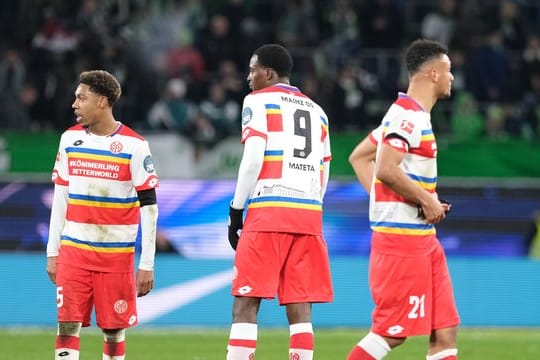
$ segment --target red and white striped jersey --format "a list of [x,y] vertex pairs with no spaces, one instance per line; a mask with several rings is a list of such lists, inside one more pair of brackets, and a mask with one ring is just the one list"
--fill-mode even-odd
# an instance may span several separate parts
[[322,204],[324,181],[324,163],[331,160],[330,141],[328,131],[328,118],[322,108],[292,85],[278,84],[251,93],[244,98],[242,117],[242,143],[252,136],[259,136],[266,140],[264,162],[255,187],[249,196],[248,209],[243,231],[264,231],[315,234],[322,234]]
[[139,225],[139,204],[137,191],[158,187],[158,181],[148,143],[133,130],[122,124],[116,132],[109,136],[98,136],[90,133],[80,125],[73,126],[62,134],[52,177],[53,183],[68,186],[68,202],[65,225],[61,233],[61,245],[58,262],[74,264],[94,271],[115,272],[133,271],[135,241]]
[[[430,114],[424,111],[419,104],[405,94],[400,93],[397,100],[393,103],[385,115],[380,126],[371,132],[370,138],[375,144],[380,144],[384,141],[397,150],[405,153],[404,157],[399,166],[412,180],[424,189],[432,193],[436,192],[437,174],[437,166],[436,162],[437,146],[431,125]],[[402,197],[379,180],[375,178],[372,186],[370,198],[370,222],[372,231],[390,236],[394,235],[399,236],[407,235],[420,237],[435,235],[435,227],[431,224],[427,224],[418,215],[417,205]],[[386,138],[391,134],[395,135],[399,138]],[[377,153],[382,147],[378,146]]]

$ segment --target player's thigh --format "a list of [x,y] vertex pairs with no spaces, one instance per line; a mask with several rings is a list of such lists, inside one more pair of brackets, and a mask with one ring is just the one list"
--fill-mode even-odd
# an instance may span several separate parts
[[232,287],[232,296],[242,296],[268,298],[272,298],[276,296],[279,279],[279,273],[281,268],[280,249],[280,234],[269,232],[242,232],[236,251],[234,263],[234,275]]
[[289,238],[284,238],[284,242],[280,248],[282,252],[281,256],[284,260],[282,270],[280,274],[279,299],[281,304],[309,302],[328,302],[333,300],[333,292],[327,246],[322,236],[301,234],[289,234]]
[[57,265],[56,285],[57,293],[58,322],[81,322],[85,326],[89,326],[93,303],[93,292],[94,286],[92,272],[88,270],[61,263]]
[[98,326],[103,329],[118,329],[127,328],[137,323],[136,294],[135,277],[132,271],[127,273],[96,273],[94,276],[94,281],[96,285],[95,296],[95,303],[96,321]]
[[442,246],[439,244],[432,254],[433,280],[433,303],[435,304],[433,314],[433,329],[441,329],[451,327],[458,325],[460,321],[457,308],[455,301],[452,283],[445,256]]
[[429,334],[431,327],[432,291],[431,274],[431,263],[429,255],[411,257],[383,254],[372,250],[370,257],[369,279],[371,292],[376,306],[373,315],[373,328],[377,334],[384,336],[395,336],[400,337],[416,335]]

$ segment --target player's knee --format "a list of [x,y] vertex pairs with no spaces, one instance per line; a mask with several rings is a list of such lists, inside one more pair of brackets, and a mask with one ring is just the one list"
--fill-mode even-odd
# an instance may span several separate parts
[[82,323],[78,322],[59,322],[58,325],[58,335],[65,336],[79,336],[82,325]]
[[404,337],[396,338],[384,337],[385,340],[391,348],[394,348],[398,346],[403,344],[406,340],[408,338]]
[[117,343],[125,341],[125,329],[102,329],[104,337],[104,340],[109,343]]

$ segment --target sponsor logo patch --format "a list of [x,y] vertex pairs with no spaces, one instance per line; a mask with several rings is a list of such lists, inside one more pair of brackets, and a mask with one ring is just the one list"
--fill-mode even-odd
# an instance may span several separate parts
[[114,309],[116,313],[121,314],[125,313],[127,311],[128,305],[127,301],[122,299],[117,301],[114,304]]
[[242,112],[242,125],[245,125],[251,121],[253,114],[253,113],[250,107],[246,107]]
[[152,156],[149,155],[144,159],[143,164],[145,171],[149,173],[153,173],[155,169],[154,170],[154,165]]
[[115,154],[117,154],[121,152],[123,148],[123,147],[122,143],[118,142],[119,141],[115,141],[110,144],[110,151]]

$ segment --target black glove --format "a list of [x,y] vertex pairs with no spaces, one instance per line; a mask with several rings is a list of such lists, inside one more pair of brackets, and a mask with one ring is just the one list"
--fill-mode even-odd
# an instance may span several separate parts
[[[447,215],[449,213],[451,209],[451,205],[449,201],[443,199],[439,199],[439,201],[441,204],[445,204],[449,205],[447,210],[445,211],[445,215]],[[422,207],[418,203],[417,207],[418,213],[418,217],[422,219],[426,218],[425,217]]]
[[232,248],[236,250],[239,238],[238,231],[243,228],[243,209],[236,209],[231,206],[229,208],[228,237],[228,239]]

